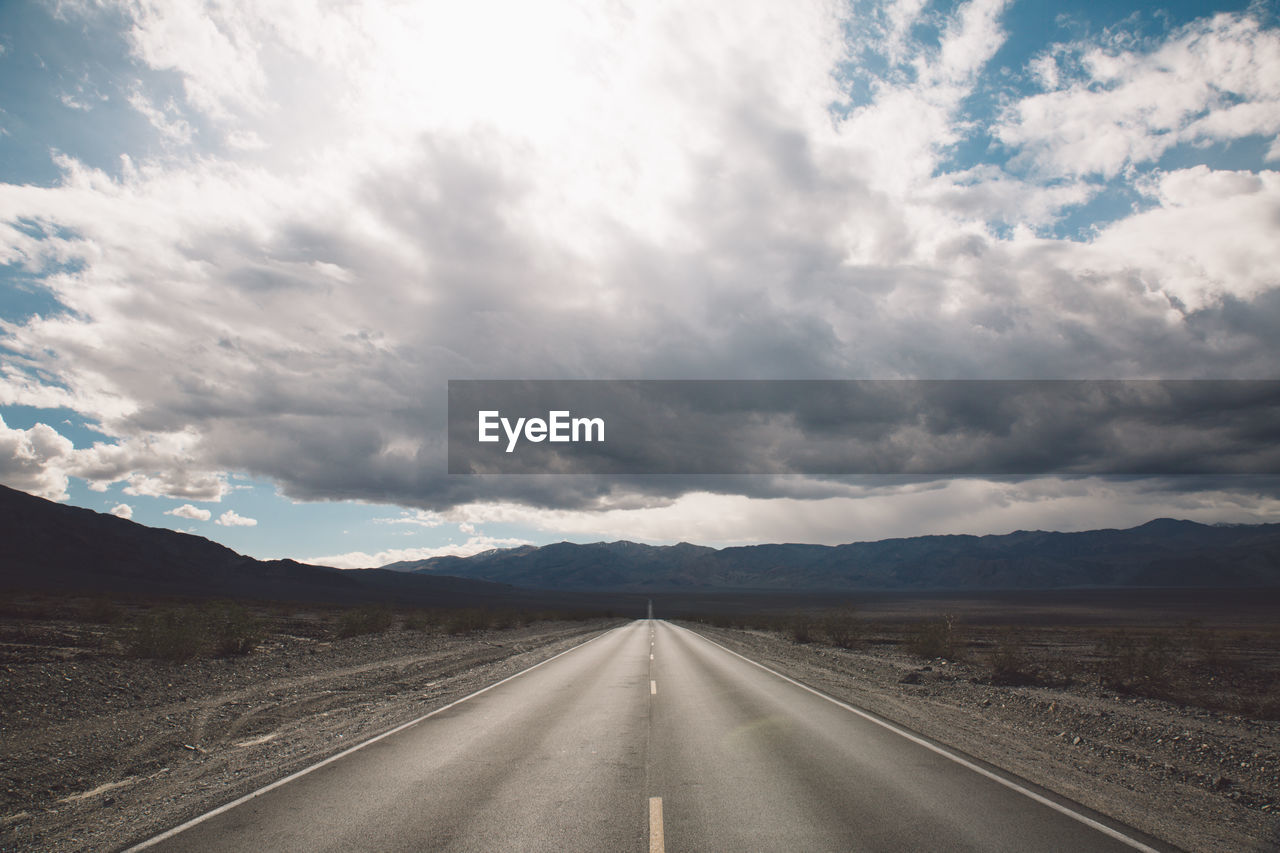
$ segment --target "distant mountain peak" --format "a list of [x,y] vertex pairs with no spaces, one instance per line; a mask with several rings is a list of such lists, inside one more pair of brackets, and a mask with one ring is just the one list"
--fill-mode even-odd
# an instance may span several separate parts
[[1199,527],[1208,526],[1186,519],[1177,519],[1166,517],[1160,517],[1147,522],[1134,529],[1141,529],[1180,526],[1195,526]]

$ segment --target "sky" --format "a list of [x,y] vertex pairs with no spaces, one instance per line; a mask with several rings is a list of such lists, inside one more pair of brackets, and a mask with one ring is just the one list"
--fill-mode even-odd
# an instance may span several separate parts
[[290,557],[346,567],[552,541],[843,542],[925,534],[1126,527],[1164,516],[1228,523],[1280,521],[1280,484],[1274,476],[1072,476],[884,478],[791,473],[714,476],[447,475],[446,388],[449,379],[1277,379],[1280,353],[1280,3],[970,2],[774,2],[698,0],[431,3],[384,0],[52,0],[0,4],[0,482],[36,495],[212,538],[258,558]]

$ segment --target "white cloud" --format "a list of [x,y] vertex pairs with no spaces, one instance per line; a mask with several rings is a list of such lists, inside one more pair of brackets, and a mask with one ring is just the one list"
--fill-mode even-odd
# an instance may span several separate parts
[[1275,223],[1280,222],[1280,172],[1217,171],[1199,166],[1158,175],[1149,190],[1160,206],[1108,225],[1094,241],[1093,264],[1104,261],[1114,269],[1140,270],[1147,281],[1159,282],[1159,288],[1192,309],[1204,308],[1225,295],[1249,299],[1277,287],[1276,269],[1280,269],[1280,244]]
[[976,76],[1005,41],[1005,33],[999,21],[1010,0],[972,0],[960,5],[941,42],[936,60],[921,66],[924,71],[923,79],[932,82],[959,86],[966,92],[971,89]]
[[83,478],[94,491],[105,491],[112,483],[125,481],[125,494],[137,496],[157,496],[217,501],[227,490],[224,474],[189,468],[190,457],[179,451],[182,443],[173,436],[149,436],[141,440],[127,439],[117,444],[98,442],[88,448],[76,449],[71,441],[47,424],[37,423],[30,430],[9,429],[0,418],[0,477],[9,485],[53,500],[65,500],[69,476]]
[[128,103],[141,114],[170,142],[178,144],[187,144],[191,142],[195,132],[190,123],[177,116],[177,107],[171,100],[162,108],[156,107],[142,92],[136,91],[129,95]]
[[60,501],[67,499],[68,479],[66,469],[68,461],[74,452],[72,442],[47,425],[39,422],[28,430],[9,428],[0,416],[0,480],[11,487],[48,499]]
[[62,93],[59,98],[63,105],[71,109],[86,111],[91,110],[91,104],[79,99],[75,96],[69,93]]
[[910,51],[908,44],[911,28],[918,23],[927,0],[897,0],[886,5],[884,12],[887,24],[883,36],[882,45],[889,60],[895,64],[900,63]]
[[1048,92],[1014,102],[996,134],[1005,144],[1020,147],[1039,167],[1053,174],[1114,176],[1127,164],[1153,161],[1170,148],[1180,144],[1231,140],[1258,134],[1272,136],[1280,131],[1280,32],[1262,28],[1255,17],[1225,13],[1193,22],[1147,53],[1109,45],[1056,46],[1054,52],[1078,53],[1080,73],[1063,79],[1059,66],[1044,55],[1033,64]]
[[425,560],[433,557],[451,555],[468,556],[497,548],[508,548],[530,544],[527,540],[515,538],[498,538],[483,536],[471,536],[465,543],[431,547],[381,550],[373,554],[359,551],[340,554],[305,558],[302,562],[348,569],[380,567],[395,562]]
[[219,516],[215,523],[221,526],[228,527],[250,527],[255,526],[259,523],[256,519],[240,516],[232,510],[228,510]]
[[1064,209],[1085,203],[1097,194],[1097,188],[1079,179],[1049,186],[1013,177],[998,166],[984,165],[941,175],[921,188],[918,197],[932,203],[940,211],[951,211],[961,218],[986,222],[997,222],[1022,226],[1048,226],[1057,221]]
[[1048,90],[1053,90],[1059,87],[1060,76],[1058,63],[1054,50],[1036,57],[1028,64],[1028,68],[1039,82],[1042,88]]
[[167,511],[164,514],[192,520],[207,521],[211,518],[212,514],[210,510],[196,507],[190,504],[185,504],[181,506]]
[[409,525],[427,528],[434,528],[446,523],[446,519],[440,513],[422,510],[404,510],[399,516],[393,517],[375,518],[374,522],[380,524],[388,524]]
[[[64,388],[41,383],[39,379],[24,375],[16,365],[2,365],[0,369],[4,374],[0,377],[0,405],[17,405],[48,409],[72,406],[83,402]],[[0,321],[0,331],[5,328],[3,321]]]
[[224,476],[220,473],[209,473],[182,469],[179,462],[171,462],[169,468],[156,475],[141,473],[130,473],[127,478],[128,485],[124,488],[126,494],[140,496],[183,498],[207,501],[218,501],[228,490]]
[[133,514],[133,508],[127,504],[121,503],[116,505],[109,510],[110,514],[127,520],[132,518]]
[[[134,54],[152,68],[178,71],[182,76],[187,98],[197,107],[215,117],[225,117],[236,109],[261,109],[263,105],[264,72],[259,62],[260,35],[254,32],[255,24],[261,25],[266,19],[252,20],[255,4],[190,5],[145,0],[121,10],[132,13],[134,21],[129,34]],[[288,16],[288,22],[278,17],[279,25],[304,24],[308,10],[301,7]]]
[[183,498],[206,501],[217,501],[230,490],[225,473],[205,470],[193,463],[193,451],[200,441],[190,429],[179,433],[152,433],[124,439],[116,443],[96,442],[90,447],[74,451],[67,465],[67,472],[88,481],[90,488],[100,491],[117,482],[126,481],[125,493],[134,496]]

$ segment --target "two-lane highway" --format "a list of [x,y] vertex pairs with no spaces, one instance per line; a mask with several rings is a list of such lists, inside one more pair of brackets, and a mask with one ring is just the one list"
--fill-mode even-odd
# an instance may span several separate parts
[[418,721],[134,848],[170,851],[654,851],[997,850],[1128,851],[1146,848],[1129,831],[1103,827],[1069,806],[1046,798],[779,676],[691,632],[659,621],[641,620],[613,631]]

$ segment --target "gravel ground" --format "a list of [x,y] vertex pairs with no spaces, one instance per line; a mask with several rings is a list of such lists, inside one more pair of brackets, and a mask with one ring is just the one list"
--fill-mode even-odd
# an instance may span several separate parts
[[454,637],[406,630],[336,640],[276,633],[250,656],[172,663],[132,659],[104,650],[91,634],[103,629],[69,623],[0,622],[0,851],[103,851],[126,847],[379,733],[420,716],[597,635],[612,622],[542,622],[527,627]]
[[937,660],[927,664],[893,649],[848,650],[814,644],[798,644],[774,632],[715,628],[693,624],[687,626],[746,656],[806,684],[1021,777],[1188,851],[1280,851],[1280,722],[1183,707],[1163,701],[1119,695],[1081,684],[1070,687],[1001,687],[985,683],[985,669],[963,663]]

